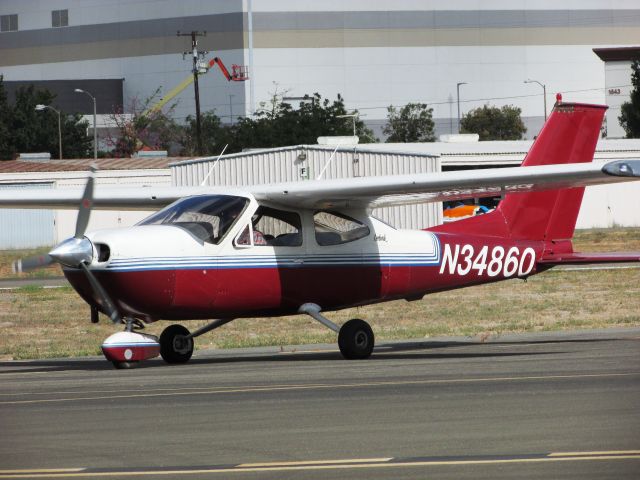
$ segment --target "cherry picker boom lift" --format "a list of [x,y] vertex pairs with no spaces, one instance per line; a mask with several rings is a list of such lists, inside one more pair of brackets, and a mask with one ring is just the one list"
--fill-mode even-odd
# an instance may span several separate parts
[[[231,74],[219,57],[216,57],[208,62],[200,62],[197,74],[201,75],[206,73],[217,64],[223,74],[228,81],[234,81],[239,82],[249,80],[247,66],[234,64],[232,65]],[[193,83],[194,79],[193,73],[188,75],[184,80],[165,95],[156,103],[144,111],[142,115],[147,115],[161,109],[167,103],[180,93],[186,88]]]

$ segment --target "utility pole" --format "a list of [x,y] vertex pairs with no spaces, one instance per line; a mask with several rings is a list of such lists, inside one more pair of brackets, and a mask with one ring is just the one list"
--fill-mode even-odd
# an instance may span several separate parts
[[196,114],[196,131],[197,151],[198,155],[202,155],[202,146],[201,127],[200,108],[199,93],[198,76],[200,72],[199,69],[199,58],[203,57],[209,52],[199,52],[197,48],[197,37],[202,36],[206,36],[206,31],[201,32],[195,31],[188,33],[182,33],[178,31],[176,36],[186,36],[191,37],[191,52],[183,52],[183,58],[190,53],[192,54],[193,67],[194,87]]
[[457,133],[460,134],[460,86],[465,84],[466,86],[467,82],[458,82],[457,85]]

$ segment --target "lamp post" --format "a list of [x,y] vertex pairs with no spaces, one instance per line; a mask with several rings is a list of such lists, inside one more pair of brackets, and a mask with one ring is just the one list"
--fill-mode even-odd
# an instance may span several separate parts
[[457,85],[457,132],[459,135],[460,131],[460,86],[463,85],[467,84],[467,82],[458,82]]
[[59,150],[59,159],[62,160],[62,147],[61,124],[61,112],[58,110],[48,105],[38,104],[35,108],[36,111],[42,111],[46,109],[49,109],[57,113],[58,117],[58,130]]
[[356,134],[356,117],[359,115],[356,113],[353,114],[337,115],[336,118],[352,118],[353,124],[353,135],[355,138]]
[[78,88],[73,91],[76,93],[83,93],[89,96],[93,101],[93,119],[94,141],[94,161],[98,160],[97,159],[97,137],[96,114],[96,99],[93,95],[86,91]]
[[545,123],[547,119],[547,114],[546,93],[546,85],[536,80],[535,80],[528,79],[524,81],[525,85],[527,83],[536,83],[542,87],[543,88],[544,104],[544,113]]

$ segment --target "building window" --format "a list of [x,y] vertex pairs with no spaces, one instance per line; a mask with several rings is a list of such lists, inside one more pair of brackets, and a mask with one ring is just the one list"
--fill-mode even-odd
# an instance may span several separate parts
[[4,15],[0,16],[0,32],[17,31],[18,29],[18,14],[12,14],[10,15]]
[[56,10],[52,11],[52,27],[64,27],[68,26],[68,9],[62,10]]

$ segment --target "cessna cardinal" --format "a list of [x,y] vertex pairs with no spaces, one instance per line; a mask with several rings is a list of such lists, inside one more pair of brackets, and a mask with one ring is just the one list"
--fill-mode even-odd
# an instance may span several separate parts
[[[186,363],[193,353],[194,338],[238,318],[306,314],[338,333],[339,349],[347,360],[369,358],[374,347],[374,333],[365,321],[353,318],[340,327],[324,315],[343,308],[399,299],[417,300],[428,293],[514,278],[525,278],[560,264],[640,261],[640,253],[582,254],[574,252],[571,241],[585,185],[637,180],[640,175],[640,160],[591,163],[606,106],[559,102],[520,167],[401,176],[358,178],[254,186],[240,190],[227,188],[95,189],[91,175],[83,193],[72,191],[19,190],[0,194],[0,208],[80,208],[74,237],[53,248],[48,257],[15,262],[18,270],[58,261],[74,289],[91,307],[94,322],[100,310],[126,329],[109,337],[102,346],[106,358],[122,369],[160,354],[167,363]],[[369,214],[374,207],[499,195],[504,197],[495,211],[483,215],[419,231],[397,230]],[[94,208],[161,209],[134,227],[85,232],[90,211]],[[159,338],[138,332],[146,324],[160,320],[181,320],[214,319],[205,327],[193,332],[178,324],[167,327]]]

